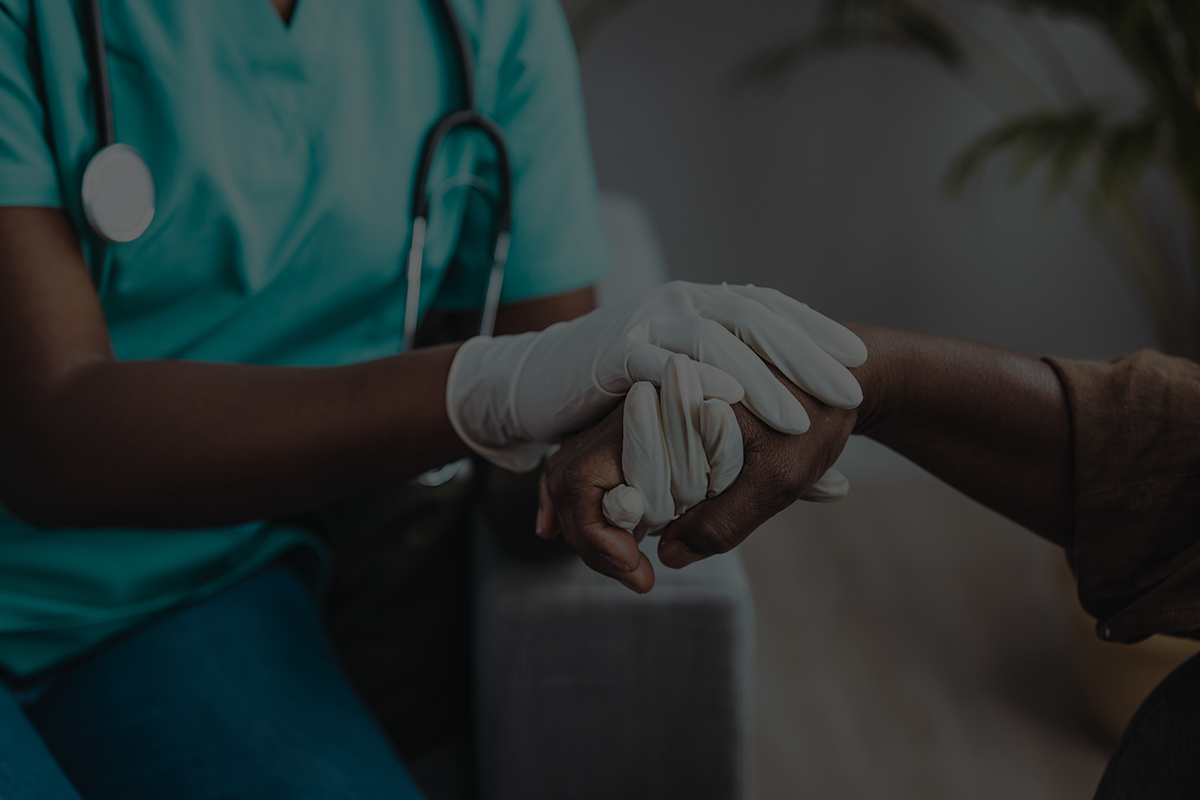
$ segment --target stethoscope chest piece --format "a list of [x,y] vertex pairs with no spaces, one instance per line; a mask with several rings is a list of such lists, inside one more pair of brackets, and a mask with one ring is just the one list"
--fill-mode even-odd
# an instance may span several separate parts
[[84,172],[82,183],[82,206],[88,221],[97,234],[108,242],[121,243],[133,241],[143,234],[154,218],[156,197],[152,174],[144,159],[137,150],[127,145],[116,143],[103,148],[93,156]]

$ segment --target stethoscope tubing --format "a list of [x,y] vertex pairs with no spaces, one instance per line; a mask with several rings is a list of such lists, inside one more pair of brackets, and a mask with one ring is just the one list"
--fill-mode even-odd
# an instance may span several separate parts
[[88,32],[87,53],[91,66],[91,85],[96,116],[96,126],[98,137],[98,151],[116,143],[114,114],[111,91],[111,84],[108,67],[106,40],[99,0],[84,0],[83,9],[85,28]]
[[489,275],[479,330],[480,335],[489,336],[493,334],[511,238],[512,190],[511,164],[500,126],[492,120],[474,108],[474,70],[469,38],[448,0],[435,0],[451,32],[460,74],[462,93],[462,106],[447,113],[437,121],[426,136],[423,144],[413,191],[410,248],[408,262],[404,346],[407,351],[414,346],[420,302],[420,279],[423,269],[424,250],[430,210],[429,177],[435,157],[441,145],[451,134],[459,130],[472,129],[482,132],[491,142],[496,156],[499,190],[495,210],[493,262]]
[[[462,90],[462,106],[447,113],[438,120],[426,136],[422,146],[413,193],[410,246],[406,272],[407,292],[404,331],[404,349],[412,349],[415,343],[416,324],[420,306],[420,288],[430,204],[428,180],[437,151],[448,136],[461,129],[476,129],[491,141],[496,155],[499,189],[495,210],[493,264],[489,275],[479,334],[493,334],[510,242],[512,205],[512,182],[510,161],[500,126],[474,108],[474,72],[471,42],[449,0],[433,0],[450,32]],[[87,53],[90,69],[98,142],[97,152],[85,171],[85,178],[104,151],[115,146],[123,148],[122,156],[142,158],[137,151],[117,143],[107,51],[100,0],[82,0]],[[82,193],[85,215],[99,237],[111,242],[131,241],[145,231],[145,225],[129,238],[114,238],[97,222],[91,191]],[[149,215],[153,216],[154,190],[151,176]]]
[[[438,121],[426,136],[422,149],[412,203],[413,212],[407,273],[407,291],[404,333],[404,348],[409,351],[414,346],[420,302],[420,280],[423,269],[424,252],[430,206],[430,196],[427,185],[433,162],[440,146],[453,132],[464,129],[474,129],[482,132],[491,142],[496,155],[499,187],[499,196],[495,206],[495,241],[493,247],[493,263],[489,275],[478,335],[489,336],[493,334],[507,259],[511,233],[512,183],[510,162],[501,129],[495,122],[470,107],[450,111]],[[471,96],[471,80],[464,79],[464,96]],[[470,59],[460,58],[460,65],[470,66]]]

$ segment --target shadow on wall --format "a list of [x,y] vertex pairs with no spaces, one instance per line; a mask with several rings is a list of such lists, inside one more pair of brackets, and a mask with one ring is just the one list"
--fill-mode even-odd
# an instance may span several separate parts
[[[1068,202],[1047,210],[1036,183],[1012,194],[985,189],[958,202],[944,198],[939,183],[952,154],[997,119],[994,112],[939,68],[905,56],[866,52],[846,53],[815,64],[784,85],[738,93],[732,88],[731,71],[749,54],[812,22],[818,3],[813,0],[638,0],[596,32],[581,60],[591,136],[601,185],[636,195],[646,202],[661,236],[671,277],[703,281],[749,282],[781,288],[837,319],[866,321],[987,341],[1027,352],[1075,357],[1107,357],[1155,344],[1151,327],[1108,251],[1102,248],[1081,212]],[[1080,26],[1059,25],[1050,29],[1092,93],[1129,107],[1138,101],[1137,87],[1095,34]],[[1038,68],[1009,17],[983,4],[958,3],[953,11],[1003,47],[1008,56],[1036,76]]]

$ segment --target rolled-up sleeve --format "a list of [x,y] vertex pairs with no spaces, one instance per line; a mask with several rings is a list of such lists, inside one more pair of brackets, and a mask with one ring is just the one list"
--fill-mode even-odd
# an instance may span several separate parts
[[1133,642],[1159,632],[1200,638],[1200,364],[1150,351],[1143,351],[1105,363],[1046,358],[1063,383],[1070,411],[1074,441],[1076,527],[1074,547],[1067,552],[1076,574],[1081,605],[1097,620],[1097,634],[1110,641]]

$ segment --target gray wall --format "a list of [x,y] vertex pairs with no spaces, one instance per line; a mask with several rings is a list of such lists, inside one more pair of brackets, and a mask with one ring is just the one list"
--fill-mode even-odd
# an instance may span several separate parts
[[[1048,210],[1036,184],[1010,194],[985,186],[960,200],[946,199],[940,188],[941,173],[955,151],[998,116],[961,82],[934,66],[902,55],[861,52],[823,60],[778,88],[735,94],[726,78],[744,55],[811,21],[816,5],[812,0],[643,0],[603,29],[582,53],[581,64],[593,146],[601,186],[633,193],[646,201],[661,237],[672,277],[703,281],[749,282],[776,287],[835,317],[984,340],[1035,354],[1104,357],[1155,344],[1152,330],[1119,270],[1118,258],[1100,245],[1082,214],[1068,201]],[[1052,24],[1053,33],[1079,70],[1087,90],[1128,106],[1136,102],[1136,88],[1089,30]],[[1016,61],[1036,72],[1036,65],[1008,19],[981,3],[958,1],[946,6],[994,40]]]

